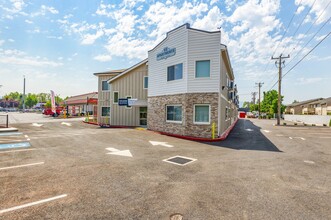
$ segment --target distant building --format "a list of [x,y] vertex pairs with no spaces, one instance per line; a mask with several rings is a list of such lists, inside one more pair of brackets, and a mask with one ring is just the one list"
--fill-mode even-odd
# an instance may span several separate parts
[[64,103],[67,107],[68,114],[73,115],[86,115],[88,112],[91,116],[97,110],[98,100],[98,94],[97,92],[93,92],[91,93],[83,94],[69,97],[68,99],[64,101]]

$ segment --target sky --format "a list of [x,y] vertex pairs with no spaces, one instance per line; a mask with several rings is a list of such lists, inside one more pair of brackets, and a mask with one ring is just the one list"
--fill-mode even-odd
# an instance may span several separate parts
[[[92,0],[85,1],[77,0],[64,1],[52,0],[0,0],[0,86],[0,96],[13,91],[23,92],[23,76],[26,76],[26,93],[36,93],[53,91],[62,97],[97,91],[97,78],[93,73],[116,69],[127,68],[148,57],[146,52],[164,39],[167,32],[185,23],[190,23],[191,27],[213,32],[221,27],[221,42],[227,45],[241,103],[245,101],[251,101],[251,93],[259,91],[254,83],[263,82],[262,91],[277,89],[277,85],[273,86],[277,82],[278,70],[272,57],[291,55],[284,61],[282,90],[285,105],[296,100],[301,101],[313,98],[331,96],[331,37],[328,37],[331,29],[331,0],[233,0],[189,1],[171,0],[161,1],[127,0],[122,1]],[[322,42],[308,55],[309,51],[320,42]],[[306,55],[302,62],[297,63]]]

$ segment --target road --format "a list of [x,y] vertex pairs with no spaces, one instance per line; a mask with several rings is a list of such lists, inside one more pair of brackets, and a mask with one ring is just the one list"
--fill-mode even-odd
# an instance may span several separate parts
[[[29,142],[31,147],[0,149],[0,219],[168,219],[173,213],[180,213],[187,219],[331,219],[331,169],[327,169],[331,164],[331,129],[322,127],[309,127],[273,126],[273,120],[240,120],[226,141],[216,143],[199,143],[161,135],[150,131],[130,129],[105,129],[75,121],[65,123],[61,122],[46,122],[38,128],[30,123],[14,125],[19,128],[19,133],[0,137],[1,142]],[[163,160],[178,155],[196,159],[183,167]]]

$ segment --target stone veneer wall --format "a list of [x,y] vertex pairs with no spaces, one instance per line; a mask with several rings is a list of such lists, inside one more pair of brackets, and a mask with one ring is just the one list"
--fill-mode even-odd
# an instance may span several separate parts
[[[198,137],[211,138],[211,131],[212,123],[215,122],[216,123],[215,134],[217,135],[218,102],[219,94],[217,93],[189,93],[183,94],[149,97],[148,98],[148,129],[151,130],[158,131],[180,135]],[[211,109],[210,110],[211,114],[210,119],[211,119],[210,124],[206,125],[202,125],[194,124],[193,118],[194,104],[209,104]],[[171,105],[174,104],[182,104],[182,123],[166,122],[166,105]]]

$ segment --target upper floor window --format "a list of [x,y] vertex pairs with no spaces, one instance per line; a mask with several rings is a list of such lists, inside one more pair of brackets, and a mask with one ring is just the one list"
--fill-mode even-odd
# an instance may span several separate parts
[[196,61],[196,73],[195,77],[198,78],[206,77],[210,77],[210,60],[205,60],[201,61]]
[[167,81],[171,81],[175,80],[182,79],[183,75],[183,65],[181,62],[180,64],[172,65],[174,66],[169,66],[167,70]]
[[149,88],[148,87],[148,76],[144,76],[143,87],[145,89]]
[[102,81],[102,91],[106,91],[109,90],[109,83],[108,85],[107,81]]
[[119,92],[115,91],[113,93],[113,102],[114,104],[118,104],[119,94]]

